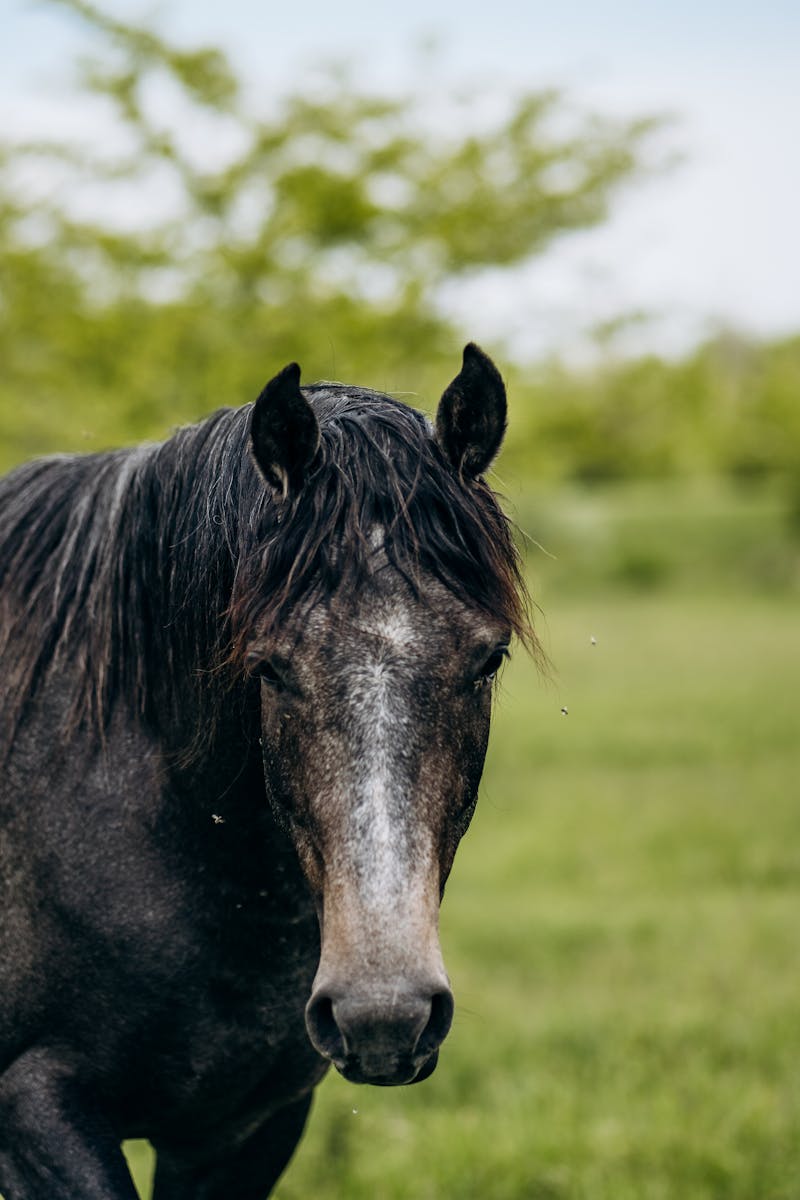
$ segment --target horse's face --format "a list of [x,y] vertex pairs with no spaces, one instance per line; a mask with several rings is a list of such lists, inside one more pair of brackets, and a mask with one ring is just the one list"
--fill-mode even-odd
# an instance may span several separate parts
[[[387,1085],[411,1083],[429,1076],[436,1064],[438,1048],[450,1028],[453,1004],[438,940],[438,907],[455,852],[473,812],[487,744],[493,679],[507,650],[511,629],[457,597],[432,575],[421,575],[414,590],[387,552],[383,527],[366,530],[372,549],[368,568],[354,589],[343,588],[273,633],[253,631],[247,655],[260,676],[262,740],[267,791],[280,821],[289,832],[318,907],[322,936],[321,960],[305,1015],[311,1041],[349,1080]],[[466,348],[463,370],[441,399],[435,433],[439,451],[467,490],[499,448],[505,424],[505,392],[495,368],[475,347]],[[252,448],[262,474],[280,501],[303,487],[303,474],[320,445],[317,421],[297,385],[299,370],[293,365],[268,385],[253,412]]]
[[301,864],[318,902],[322,933],[321,960],[307,1014],[308,1031],[315,1046],[351,1080],[387,1084],[408,1083],[433,1071],[438,1047],[449,1029],[453,1006],[438,941],[438,906],[456,848],[472,816],[488,738],[492,679],[502,661],[511,633],[468,609],[433,581],[424,598],[414,600],[403,578],[387,567],[376,571],[361,594],[313,611],[302,630],[260,649],[262,734],[268,790],[296,845]]

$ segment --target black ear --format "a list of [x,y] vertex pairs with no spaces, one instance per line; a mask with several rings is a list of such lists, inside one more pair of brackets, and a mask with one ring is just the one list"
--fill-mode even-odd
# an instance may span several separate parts
[[250,430],[250,443],[255,460],[267,483],[285,499],[290,491],[298,491],[302,485],[304,475],[314,458],[320,445],[320,431],[315,414],[299,388],[300,366],[292,362],[268,382],[256,401],[252,411]]
[[475,479],[486,471],[499,451],[506,428],[507,407],[505,386],[498,371],[490,359],[472,342],[464,348],[462,369],[443,394],[438,409],[435,424],[436,440],[448,460],[462,478]]

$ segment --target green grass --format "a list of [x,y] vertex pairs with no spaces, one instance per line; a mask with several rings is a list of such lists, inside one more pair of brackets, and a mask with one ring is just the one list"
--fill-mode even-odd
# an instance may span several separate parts
[[[541,557],[536,568],[544,612],[539,624],[556,671],[548,683],[518,654],[504,677],[479,811],[457,859],[443,910],[443,943],[458,1012],[436,1074],[417,1089],[358,1089],[331,1075],[321,1087],[306,1137],[276,1193],[278,1200],[660,1200],[796,1200],[800,1193],[800,623],[797,550],[771,497],[720,497],[703,505],[656,488],[612,495],[563,495],[541,520],[557,562]],[[617,569],[638,555],[667,562],[665,570]],[[137,1173],[149,1169],[145,1149],[135,1143],[130,1149]]]

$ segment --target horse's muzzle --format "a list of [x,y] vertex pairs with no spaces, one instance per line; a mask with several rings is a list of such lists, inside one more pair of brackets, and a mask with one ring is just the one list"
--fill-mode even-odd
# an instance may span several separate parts
[[306,1007],[306,1025],[312,1043],[320,1053],[331,1061],[345,1078],[356,1083],[368,1083],[380,1086],[395,1086],[419,1082],[434,1071],[438,1057],[438,1049],[450,1029],[454,1008],[452,994],[447,986],[416,992],[400,988],[380,995],[337,994],[331,989],[317,989]]

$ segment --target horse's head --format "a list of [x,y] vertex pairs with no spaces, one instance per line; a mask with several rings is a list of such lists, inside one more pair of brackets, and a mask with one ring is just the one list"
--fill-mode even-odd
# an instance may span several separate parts
[[474,810],[488,737],[493,680],[524,618],[524,603],[508,526],[481,476],[499,449],[505,427],[505,390],[494,365],[475,347],[469,346],[462,370],[441,399],[434,432],[414,411],[370,392],[322,387],[303,396],[297,367],[288,368],[268,385],[252,412],[252,452],[274,494],[278,516],[265,555],[267,608],[251,625],[246,652],[252,670],[260,675],[262,740],[267,791],[281,823],[289,831],[318,906],[322,936],[321,958],[305,1019],[314,1046],[350,1080],[388,1085],[412,1083],[431,1074],[452,1019],[453,1002],[438,940],[438,908],[456,849]]

